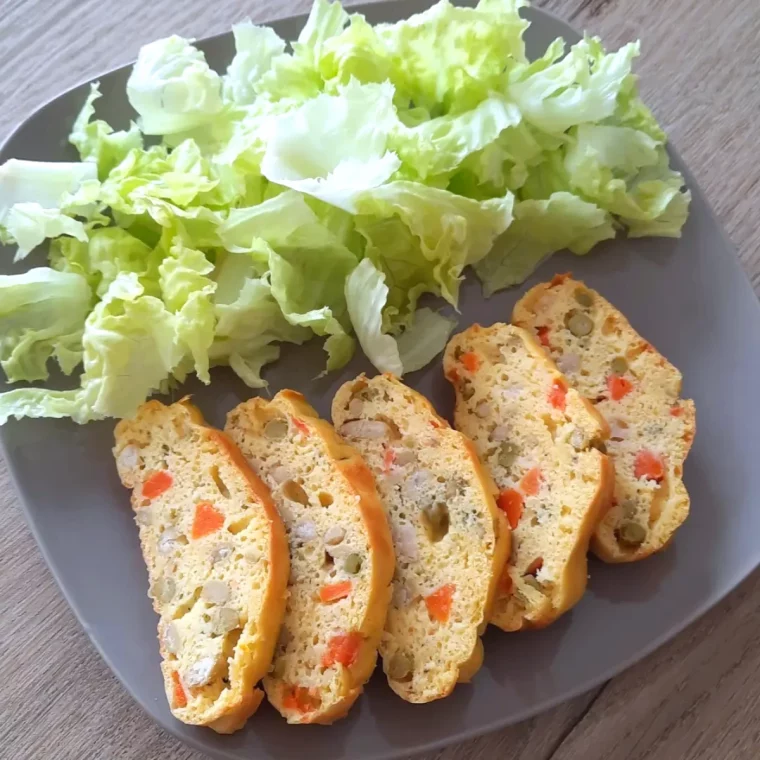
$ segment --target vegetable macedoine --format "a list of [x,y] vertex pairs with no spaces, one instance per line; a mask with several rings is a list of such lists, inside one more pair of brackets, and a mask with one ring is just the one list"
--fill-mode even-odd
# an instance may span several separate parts
[[[481,0],[476,8],[458,8],[444,0],[409,20],[375,26],[328,0],[318,0],[291,51],[272,29],[244,22],[233,27],[236,55],[225,73],[214,72],[193,42],[174,35],[142,47],[126,88],[138,118],[121,131],[94,117],[99,88],[94,83],[69,137],[82,161],[57,163],[10,160],[0,167],[0,241],[17,245],[17,261],[50,238],[49,266],[0,277],[0,361],[9,382],[46,380],[50,357],[69,375],[81,364],[80,387],[66,392],[24,387],[0,394],[0,425],[10,417],[70,417],[79,422],[132,415],[144,399],[195,372],[208,384],[210,366],[229,365],[250,387],[263,387],[262,367],[278,358],[281,342],[301,343],[315,335],[324,338],[328,370],[338,369],[351,358],[357,341],[378,370],[401,374],[424,366],[442,350],[455,321],[416,304],[423,293],[433,293],[456,307],[463,270],[472,265],[489,293],[523,281],[544,258],[563,247],[582,254],[623,227],[629,236],[679,235],[689,208],[682,176],[669,168],[664,134],[639,98],[631,64],[640,51],[636,42],[608,55],[597,38],[586,38],[569,49],[557,39],[537,62],[527,60],[522,36],[529,23],[518,14],[525,0]],[[148,147],[147,135],[162,138]]]

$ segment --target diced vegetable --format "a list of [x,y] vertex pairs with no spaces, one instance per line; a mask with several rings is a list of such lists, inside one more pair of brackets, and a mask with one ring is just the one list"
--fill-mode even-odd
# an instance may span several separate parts
[[618,375],[613,374],[608,376],[607,381],[607,385],[610,398],[614,401],[619,401],[632,391],[634,387],[633,383],[626,378]]
[[514,489],[506,489],[499,494],[498,501],[498,506],[506,513],[509,524],[512,530],[516,529],[523,512],[524,499],[521,493]]
[[442,623],[446,623],[449,618],[453,600],[453,596],[456,589],[456,584],[446,584],[441,587],[425,598],[425,603],[430,617],[435,621]]
[[538,326],[536,329],[538,338],[540,343],[546,348],[550,348],[549,336],[550,330],[548,326]]
[[142,494],[146,499],[155,499],[170,488],[173,482],[173,477],[167,470],[161,470],[154,473],[143,483]]
[[363,640],[361,634],[357,632],[353,632],[346,634],[339,634],[332,637],[322,658],[322,666],[326,668],[331,667],[337,663],[347,668],[351,667],[356,662]]
[[386,448],[383,459],[383,470],[385,474],[389,474],[392,466],[396,459],[396,454],[392,448]]
[[320,600],[324,603],[331,603],[339,600],[348,597],[352,589],[352,581],[343,581],[333,584],[326,585],[321,587],[319,592]]
[[302,714],[312,712],[319,707],[319,699],[316,690],[301,686],[286,686],[283,697],[282,702],[284,709],[289,710],[294,710]]
[[292,420],[294,427],[301,432],[304,436],[308,437],[310,433],[307,425],[301,420],[293,416]]
[[173,701],[172,706],[175,708],[183,708],[187,706],[187,697],[179,676],[178,670],[172,671],[173,693]]
[[539,493],[542,476],[539,468],[533,468],[524,475],[519,484],[522,491],[526,496],[534,496]]
[[476,353],[472,352],[466,352],[460,357],[460,361],[467,371],[471,373],[476,372],[480,365],[480,360]]
[[634,474],[636,478],[641,479],[653,480],[657,482],[662,481],[665,475],[665,466],[661,457],[650,450],[645,449],[641,451],[636,455],[634,463]]
[[544,561],[542,557],[538,557],[530,563],[525,572],[526,575],[534,575],[543,567]]
[[193,523],[191,533],[193,539],[199,539],[216,531],[223,527],[224,523],[224,515],[219,511],[209,502],[201,502],[196,505]]
[[560,379],[555,379],[552,384],[548,396],[548,400],[551,406],[556,409],[564,412],[566,407],[566,398],[568,389],[566,384]]

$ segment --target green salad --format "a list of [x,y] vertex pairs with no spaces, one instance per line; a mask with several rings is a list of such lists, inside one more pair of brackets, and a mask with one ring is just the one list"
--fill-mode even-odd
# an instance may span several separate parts
[[442,350],[455,321],[417,303],[428,292],[455,306],[464,270],[471,265],[488,294],[523,281],[546,257],[563,248],[584,255],[598,242],[621,234],[679,236],[690,201],[681,175],[669,168],[664,134],[639,96],[631,65],[640,50],[637,42],[607,54],[598,38],[588,37],[569,48],[558,38],[538,60],[527,60],[523,36],[528,23],[518,13],[525,0],[481,0],[476,8],[460,8],[442,0],[423,13],[394,24],[370,25],[361,14],[349,14],[339,3],[317,0],[297,41],[288,44],[271,29],[244,22],[234,26],[235,56],[225,72],[213,71],[192,41],[175,36],[142,47],[125,92],[137,115],[128,129],[119,131],[95,116],[99,89],[94,83],[69,136],[81,161],[56,163],[10,160],[0,167],[0,241],[17,245],[16,261],[49,239],[49,266],[0,277],[0,362],[9,381],[45,381],[53,357],[65,374],[81,372],[78,389],[59,391],[25,386],[0,394],[0,424],[10,417],[71,417],[78,422],[131,415],[152,392],[165,391],[194,372],[207,384],[211,366],[228,365],[252,389],[265,386],[261,368],[277,359],[282,342],[300,344],[316,335],[324,339],[325,372],[343,367],[359,345],[378,370],[401,374],[421,368]]

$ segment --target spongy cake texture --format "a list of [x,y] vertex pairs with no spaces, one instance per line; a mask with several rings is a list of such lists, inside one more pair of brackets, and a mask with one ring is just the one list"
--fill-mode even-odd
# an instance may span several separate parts
[[253,473],[235,446],[220,432],[205,425],[199,411],[186,401],[167,406],[152,400],[141,407],[134,419],[121,421],[116,427],[114,454],[122,483],[133,491],[131,498],[150,581],[150,595],[159,618],[159,638],[165,688],[173,715],[185,723],[208,726],[224,734],[238,729],[260,704],[264,692],[254,687],[268,670],[284,612],[289,564],[285,532],[266,486]]
[[568,275],[559,275],[550,282],[533,287],[514,307],[513,321],[531,331],[551,354],[572,385],[595,404],[596,409],[607,419],[612,433],[607,447],[615,466],[616,480],[613,506],[599,525],[592,541],[592,549],[602,559],[612,562],[625,562],[643,559],[668,545],[689,513],[689,497],[682,479],[683,465],[695,435],[695,409],[693,401],[680,398],[682,378],[680,372],[635,331],[626,318],[600,294]]
[[289,535],[291,567],[287,608],[270,674],[263,680],[268,699],[292,723],[329,723],[345,715],[360,694],[375,665],[389,599],[394,562],[390,533],[370,472],[358,453],[338,437],[334,429],[295,391],[281,391],[270,402],[256,397],[229,412],[226,430],[271,490]]
[[458,682],[469,680],[482,664],[483,648],[479,637],[487,624],[497,582],[508,552],[508,529],[494,502],[495,487],[477,458],[471,443],[439,417],[427,400],[390,375],[369,379],[362,376],[342,386],[333,402],[333,419],[340,434],[359,449],[373,472],[391,524],[397,560],[393,595],[380,648],[383,667],[392,690],[410,702],[427,702],[447,696]]
[[492,622],[507,631],[548,625],[580,599],[586,587],[587,571],[586,556],[590,538],[603,510],[608,506],[613,479],[609,460],[600,450],[608,433],[606,424],[587,400],[570,388],[559,370],[525,330],[500,323],[485,328],[475,325],[451,339],[445,353],[444,371],[456,390],[455,425],[472,439],[482,460],[490,470],[499,489],[498,503],[507,516],[512,530],[512,552],[501,583]]

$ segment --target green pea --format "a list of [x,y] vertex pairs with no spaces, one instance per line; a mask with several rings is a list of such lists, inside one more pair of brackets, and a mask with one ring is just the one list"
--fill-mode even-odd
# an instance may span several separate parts
[[392,657],[388,665],[387,672],[388,676],[393,680],[400,681],[406,681],[411,680],[413,665],[413,660],[411,655],[401,652],[396,652]]
[[355,553],[352,553],[347,556],[344,561],[344,569],[348,574],[355,575],[361,570],[362,564],[362,559],[360,555]]
[[613,372],[618,375],[622,375],[626,373],[629,367],[628,363],[624,357],[617,357],[611,361],[611,368]]
[[576,337],[584,337],[590,334],[593,329],[593,320],[587,315],[577,310],[572,310],[566,314],[565,320],[565,324],[568,330]]
[[276,440],[284,438],[287,434],[288,430],[288,424],[286,420],[279,418],[273,419],[267,422],[264,428],[264,433],[265,437],[271,440]]
[[619,541],[630,546],[639,546],[644,542],[647,532],[644,526],[637,522],[632,520],[623,520],[618,527],[617,533]]
[[574,292],[574,296],[576,301],[582,306],[587,308],[592,306],[593,300],[591,296],[585,289],[581,288],[577,288]]
[[503,442],[500,447],[498,457],[498,463],[503,467],[509,470],[520,455],[521,452],[519,446],[513,443],[507,442]]

